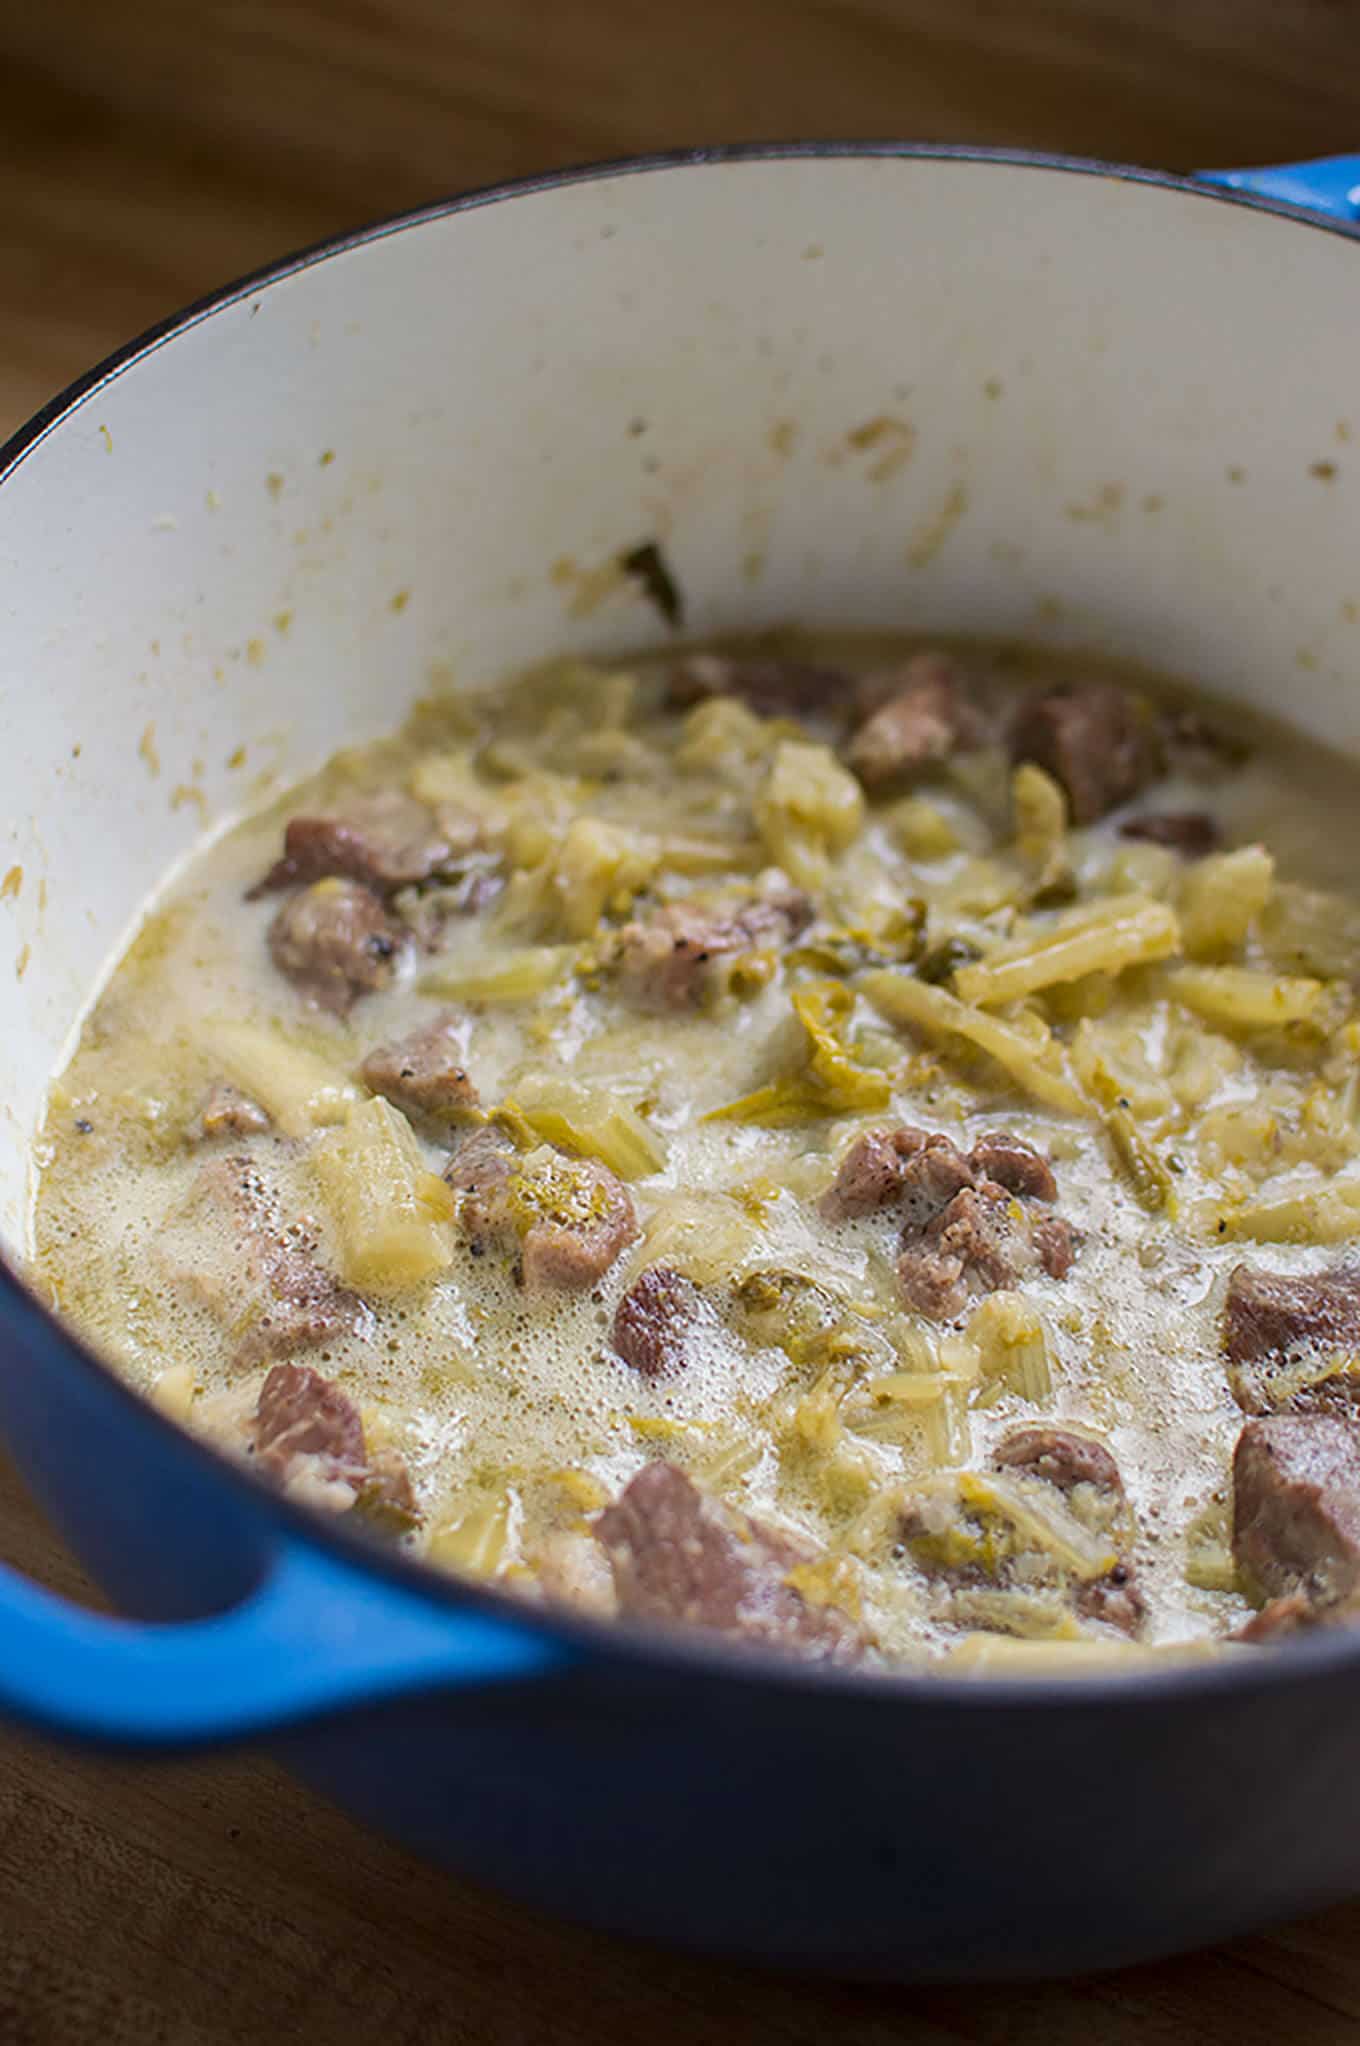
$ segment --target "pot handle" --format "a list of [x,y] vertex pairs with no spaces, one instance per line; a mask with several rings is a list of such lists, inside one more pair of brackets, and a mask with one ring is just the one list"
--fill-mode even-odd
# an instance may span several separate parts
[[1208,170],[1197,172],[1198,179],[1248,194],[1279,201],[1351,223],[1360,224],[1360,155],[1342,155],[1289,164],[1263,166],[1242,170]]
[[176,1623],[147,1623],[91,1613],[0,1566],[0,1711],[40,1730],[103,1746],[168,1748],[230,1743],[333,1713],[424,1690],[473,1687],[559,1672],[575,1659],[570,1650],[527,1618],[524,1623],[469,1609],[452,1609],[300,1541],[283,1541],[252,1591],[231,1610]]

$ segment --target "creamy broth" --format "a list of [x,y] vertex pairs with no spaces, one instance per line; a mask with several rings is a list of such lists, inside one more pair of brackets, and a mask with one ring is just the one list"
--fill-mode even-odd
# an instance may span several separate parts
[[[52,1098],[38,1153],[34,1265],[53,1302],[133,1383],[182,1421],[326,1510],[354,1510],[431,1563],[598,1610],[641,1610],[598,1520],[649,1461],[685,1471],[742,1540],[785,1542],[777,1599],[799,1606],[789,1645],[820,1654],[816,1614],[887,1666],[988,1660],[997,1641],[1060,1653],[1220,1642],[1248,1621],[1263,1588],[1233,1564],[1230,1470],[1246,1404],[1332,1410],[1349,1366],[1312,1340],[1283,1393],[1246,1394],[1224,1355],[1224,1291],[1236,1266],[1301,1275],[1331,1270],[1360,1221],[1354,1003],[1360,827],[1353,766],[1279,730],[1255,730],[1127,669],[965,644],[906,669],[912,643],[837,639],[727,649],[695,666],[655,657],[606,669],[572,662],[418,711],[398,737],[348,753],[207,848],[155,905],[94,1004]],[[424,879],[382,878],[366,984],[281,968],[277,920],[310,889],[359,888],[348,852],[310,853],[260,895],[293,818],[345,818],[359,796],[392,789],[415,801],[443,847]],[[993,1203],[997,1249],[947,1261],[941,1214],[894,1180],[877,1206],[838,1195],[856,1141],[901,1129],[947,1137],[966,1197]],[[1021,706],[1093,681],[1124,693],[1126,782],[1092,792]],[[261,1456],[260,1391],[280,1363],[319,1375],[359,1411],[344,1455],[304,1428],[301,1453]],[[359,1076],[367,1056],[439,1018],[465,1093],[430,1108]],[[535,1264],[535,1220],[598,1221],[616,1195],[628,1211],[615,1255],[585,1281]],[[1022,1423],[1073,1432],[1113,1456],[1125,1497],[1000,1453]],[[627,1362],[617,1346],[619,1301],[655,1267],[675,1276],[660,1359]],[[1052,1166],[1052,1199],[985,1172],[978,1140],[1004,1132]],[[845,677],[781,716],[778,674],[751,695],[751,661],[817,663]],[[473,1141],[505,1161],[519,1205],[478,1223]],[[321,1274],[287,1329],[269,1302]],[[864,736],[876,698],[918,711]],[[917,1170],[909,1139],[890,1172]]]

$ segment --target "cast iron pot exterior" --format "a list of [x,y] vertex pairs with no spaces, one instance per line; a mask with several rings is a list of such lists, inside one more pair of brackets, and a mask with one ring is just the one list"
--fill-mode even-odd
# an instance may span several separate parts
[[[1360,728],[1347,630],[1357,530],[1345,475],[1360,255],[1338,227],[1108,167],[883,147],[706,154],[581,174],[454,203],[305,257],[173,322],[62,398],[0,456],[7,752],[0,773],[21,890],[4,1020],[12,1060],[0,1206],[12,1255],[23,1251],[27,1140],[68,1027],[146,893],[198,833],[248,800],[235,748],[286,781],[336,744],[380,732],[434,676],[443,687],[567,644],[619,649],[661,634],[626,586],[588,616],[598,564],[646,536],[665,542],[699,633],[776,620],[963,628],[1124,647],[1347,744]],[[450,1867],[592,1924],[784,1965],[900,1979],[1035,1975],[1114,1964],[1193,1945],[1360,1888],[1360,1642],[1345,1634],[1217,1666],[1070,1682],[861,1681],[646,1633],[549,1617],[429,1575],[279,1502],[136,1399],[5,1271],[0,1288],[0,1428],[45,1505],[127,1619],[99,1620],[0,1577],[0,1703],[27,1723],[82,1740],[151,1749],[260,1738],[346,1807]],[[866,475],[861,427],[878,418],[916,450],[890,477]]]

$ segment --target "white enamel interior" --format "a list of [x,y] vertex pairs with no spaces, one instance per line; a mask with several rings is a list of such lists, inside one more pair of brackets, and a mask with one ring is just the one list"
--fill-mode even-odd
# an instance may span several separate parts
[[[22,867],[19,891],[0,894],[0,1226],[13,1244],[22,1228],[27,1139],[73,1019],[142,900],[203,831],[338,745],[394,725],[439,662],[465,681],[563,646],[616,649],[657,637],[660,621],[630,587],[586,608],[581,576],[647,536],[663,540],[688,597],[692,633],[786,620],[1003,632],[1129,651],[1351,743],[1360,735],[1360,559],[1355,508],[1360,481],[1360,249],[1340,235],[1176,189],[1033,165],[880,157],[715,162],[606,176],[430,219],[311,264],[198,320],[100,385],[31,448],[0,487],[3,868]],[[855,430],[885,418],[915,431],[911,459],[874,481],[898,433],[858,446]]]

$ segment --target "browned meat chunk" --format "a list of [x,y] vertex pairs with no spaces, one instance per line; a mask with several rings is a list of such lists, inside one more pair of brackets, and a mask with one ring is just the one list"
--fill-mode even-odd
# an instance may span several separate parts
[[648,919],[630,922],[618,933],[616,959],[619,993],[639,1007],[660,1010],[699,1006],[711,983],[710,966],[714,956],[724,950],[711,922],[674,904]]
[[1296,1412],[1355,1411],[1360,1405],[1360,1377],[1346,1368],[1348,1355],[1360,1347],[1360,1269],[1344,1266],[1322,1273],[1295,1277],[1240,1265],[1230,1275],[1223,1313],[1223,1337],[1231,1389],[1239,1404],[1249,1413],[1267,1413],[1284,1406]]
[[475,1256],[491,1250],[517,1250],[521,1277],[527,1288],[582,1292],[593,1286],[638,1232],[632,1197],[611,1170],[595,1159],[569,1159],[546,1148],[522,1156],[514,1151],[497,1130],[479,1130],[461,1146],[445,1171],[445,1179],[463,1194],[459,1219]]
[[306,1220],[284,1221],[270,1184],[248,1154],[213,1157],[202,1166],[182,1207],[167,1218],[157,1238],[158,1257],[166,1271],[220,1320],[233,1344],[233,1363],[244,1365],[317,1347],[347,1334],[366,1334],[372,1317],[362,1299],[343,1288],[318,1259],[316,1238]]
[[905,1304],[914,1311],[932,1320],[953,1320],[962,1315],[969,1295],[963,1282],[963,1260],[930,1244],[917,1244],[901,1251],[897,1263],[898,1286]]
[[489,1126],[475,1130],[459,1146],[443,1171],[448,1184],[463,1195],[459,1211],[460,1221],[474,1257],[515,1242],[516,1236],[509,1200],[509,1185],[517,1164],[516,1148],[500,1130]]
[[789,888],[734,906],[706,907],[690,899],[665,906],[644,921],[631,922],[618,933],[614,960],[620,994],[642,1008],[662,1010],[699,1006],[713,987],[718,963],[749,952],[781,948],[803,932],[813,917],[812,903],[800,890]]
[[396,788],[352,796],[341,813],[300,814],[290,820],[285,831],[284,854],[250,893],[250,897],[331,876],[349,878],[383,894],[432,878],[459,852],[469,850],[480,833],[476,820],[450,813],[437,817],[428,807]]
[[281,1363],[270,1370],[259,1393],[253,1428],[253,1448],[258,1465],[282,1489],[304,1489],[310,1501],[343,1511],[355,1505],[408,1526],[418,1517],[409,1475],[401,1459],[390,1453],[370,1456],[361,1415],[351,1398],[339,1387],[310,1368]]
[[1074,1231],[1061,1217],[1045,1217],[1035,1221],[1008,1190],[985,1178],[959,1192],[918,1235],[906,1234],[898,1262],[898,1280],[907,1305],[935,1320],[953,1319],[961,1315],[971,1295],[1015,1286],[1038,1269],[1053,1278],[1065,1278],[1075,1255]]
[[871,794],[892,788],[953,753],[958,739],[949,691],[927,681],[912,685],[871,715],[857,730],[846,749],[846,762]]
[[904,1164],[898,1199],[903,1218],[903,1241],[923,1233],[978,1183],[972,1166],[947,1137],[932,1134]]
[[[950,1588],[952,1598],[965,1594],[954,1615],[973,1625],[965,1595],[976,1589],[999,1589],[1062,1599],[1079,1616],[1132,1635],[1140,1629],[1146,1608],[1130,1555],[1136,1530],[1117,1465],[1104,1446],[1073,1430],[1041,1425],[1013,1430],[1003,1438],[992,1455],[992,1467],[1013,1481],[1035,1515],[1053,1517],[1056,1509],[1067,1522],[1068,1546],[1083,1541],[1094,1550],[1088,1575],[1034,1536],[1032,1518],[1020,1515],[1004,1495],[989,1503],[985,1493],[953,1490],[943,1478],[908,1506],[900,1526],[905,1545],[918,1565]],[[998,1624],[989,1614],[982,1624]]]
[[1102,1444],[1085,1434],[1044,1424],[1014,1428],[997,1444],[992,1460],[997,1467],[1023,1470],[1042,1479],[1066,1493],[1085,1483],[1115,1494],[1123,1495],[1123,1481],[1114,1457]]
[[1033,761],[1052,775],[1067,792],[1073,822],[1085,826],[1135,795],[1159,770],[1159,753],[1154,726],[1135,697],[1113,683],[1097,682],[1062,686],[1032,695],[1021,707],[1012,732],[1012,756],[1018,761]]
[[790,943],[804,932],[814,917],[814,904],[803,891],[793,886],[783,886],[756,897],[740,906],[732,913],[730,921],[738,937],[740,948],[763,949],[780,947]]
[[1353,1604],[1360,1593],[1360,1427],[1339,1418],[1316,1415],[1282,1415],[1246,1422],[1238,1439],[1233,1464],[1234,1519],[1233,1557],[1246,1583],[1272,1600],[1302,1596],[1321,1613]]
[[944,658],[929,654],[915,656],[889,683],[891,692],[856,730],[845,751],[846,762],[871,794],[881,793],[905,783],[960,749],[980,743],[982,723],[963,695],[957,670]]
[[[1081,1516],[1118,1534],[1122,1548],[1131,1536],[1121,1475],[1112,1454],[1095,1439],[1072,1430],[1041,1424],[1013,1429],[996,1445],[992,1460],[997,1468],[1022,1472],[1045,1481],[1069,1498],[1084,1486],[1092,1489],[1074,1502]],[[1106,1574],[1080,1585],[1074,1597],[1078,1613],[1129,1633],[1137,1632],[1147,1608],[1128,1557],[1122,1553]]]
[[205,1100],[198,1119],[198,1133],[205,1141],[225,1136],[238,1137],[262,1133],[271,1127],[271,1118],[264,1108],[228,1082],[220,1081],[213,1086]]
[[1075,1596],[1075,1606],[1079,1614],[1130,1635],[1138,1633],[1146,1614],[1146,1601],[1130,1563],[1120,1559],[1106,1574],[1080,1586]]
[[907,1165],[929,1140],[926,1132],[907,1125],[893,1129],[869,1131],[855,1139],[841,1160],[833,1180],[819,1201],[819,1211],[825,1220],[835,1221],[859,1217],[896,1201],[902,1193]]
[[753,1644],[786,1649],[807,1658],[843,1664],[861,1661],[871,1645],[861,1628],[835,1606],[810,1603],[787,1581],[789,1572],[811,1559],[804,1544],[759,1524],[704,1496],[677,1467],[660,1461],[644,1468],[596,1522],[596,1534],[610,1560],[621,1615],[709,1629]]
[[700,1295],[693,1282],[672,1267],[659,1264],[645,1269],[620,1298],[613,1322],[612,1345],[620,1357],[647,1379],[669,1374],[682,1369],[689,1360],[701,1303]]
[[866,1132],[850,1146],[819,1206],[825,1220],[850,1219],[889,1204],[901,1206],[907,1229],[921,1231],[962,1190],[975,1184],[973,1167],[948,1137],[903,1125],[895,1130]]
[[937,1212],[917,1239],[905,1241],[898,1262],[898,1279],[906,1304],[933,1319],[952,1319],[961,1314],[971,1293],[986,1292],[1013,1285],[1033,1258],[1024,1258],[1030,1243],[1012,1195],[985,1182],[980,1187],[968,1186]]
[[835,667],[771,656],[702,653],[687,656],[672,669],[667,684],[667,702],[674,707],[688,707],[716,696],[735,695],[759,715],[795,717],[819,714],[841,718],[851,685],[846,674]]
[[389,985],[404,935],[390,920],[378,895],[355,881],[328,878],[301,890],[282,905],[270,926],[267,940],[276,967],[317,1005],[338,1014],[345,1014],[360,995]]
[[462,1062],[461,1032],[458,1019],[447,1010],[424,1026],[393,1043],[376,1048],[363,1060],[359,1075],[370,1089],[401,1105],[436,1115],[452,1115],[478,1106],[478,1092]]
[[1037,1269],[1054,1278],[1065,1277],[1075,1256],[1076,1236],[1069,1223],[1057,1215],[1033,1216],[1027,1203],[1054,1201],[1058,1191],[1049,1163],[1023,1141],[1001,1132],[983,1136],[966,1157],[948,1137],[905,1126],[866,1133],[850,1145],[818,1207],[824,1219],[833,1221],[852,1218],[891,1204],[902,1210],[903,1234],[897,1274],[906,1304],[933,1319],[951,1319],[961,1314],[971,1292],[1008,1287]]
[[908,658],[885,667],[874,668],[856,678],[853,690],[853,711],[857,722],[862,723],[914,683],[936,680],[948,688],[957,679],[958,670],[954,657],[942,651],[926,649],[912,654]]
[[982,1136],[965,1159],[949,1138],[906,1125],[892,1130],[869,1131],[851,1143],[818,1207],[824,1218],[832,1221],[851,1218],[903,1200],[911,1212],[908,1217],[922,1227],[958,1192],[986,1179],[1019,1196],[1049,1203],[1057,1199],[1057,1188],[1049,1163],[1027,1143],[1002,1132]]
[[228,1159],[223,1177],[231,1198],[237,1230],[236,1242],[247,1305],[253,1303],[251,1324],[242,1330],[236,1352],[239,1361],[285,1356],[299,1349],[318,1347],[344,1334],[365,1332],[372,1318],[366,1305],[319,1262],[316,1240],[305,1220],[281,1225],[268,1193],[245,1159]]
[[1074,1262],[1080,1242],[1079,1234],[1065,1218],[1058,1216],[1044,1216],[1031,1222],[1031,1239],[1040,1267],[1046,1276],[1060,1280],[1066,1278]]
[[1311,1631],[1323,1622],[1323,1617],[1308,1598],[1300,1594],[1293,1594],[1270,1601],[1227,1638],[1246,1643],[1257,1644]]
[[366,1465],[364,1433],[360,1412],[347,1393],[308,1367],[280,1363],[270,1370],[261,1389],[255,1415],[254,1444],[258,1464],[280,1484],[295,1473],[299,1459],[314,1459],[325,1479],[358,1485]]
[[[523,1235],[521,1255],[525,1287],[575,1292],[591,1288],[638,1233],[633,1201],[626,1188],[607,1166],[594,1159],[557,1162],[551,1173],[551,1194]],[[538,1193],[544,1176],[536,1173],[528,1183],[531,1197]]]
[[462,1141],[444,1169],[444,1179],[456,1190],[468,1193],[484,1193],[505,1184],[514,1169],[516,1154],[513,1143],[496,1127],[484,1126],[475,1130]]
[[1216,819],[1207,812],[1151,812],[1125,820],[1119,829],[1122,837],[1156,844],[1170,848],[1188,859],[1199,859],[1214,851],[1220,842],[1220,832]]
[[979,1138],[969,1155],[974,1173],[980,1178],[991,1180],[1019,1196],[1049,1203],[1057,1200],[1057,1186],[1050,1164],[1040,1153],[1022,1140],[1005,1133],[989,1133]]

